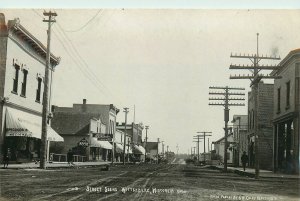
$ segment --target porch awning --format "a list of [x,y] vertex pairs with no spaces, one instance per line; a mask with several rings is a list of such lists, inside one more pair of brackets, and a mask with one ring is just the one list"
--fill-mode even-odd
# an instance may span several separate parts
[[112,144],[111,144],[107,141],[97,141],[100,143],[100,147],[104,149],[107,149],[111,150],[112,148]]
[[101,145],[99,141],[98,142],[97,138],[93,137],[91,138],[90,147],[101,147]]
[[119,153],[123,153],[123,144],[117,143],[115,143],[116,147],[116,152]]
[[145,154],[145,150],[142,146],[138,145],[134,145],[134,153],[137,154]]
[[[18,136],[31,137],[41,139],[42,128],[41,123],[42,125],[42,117],[11,108],[6,108],[6,136]],[[52,141],[64,141],[64,139],[58,134],[49,126],[47,126],[47,140]]]

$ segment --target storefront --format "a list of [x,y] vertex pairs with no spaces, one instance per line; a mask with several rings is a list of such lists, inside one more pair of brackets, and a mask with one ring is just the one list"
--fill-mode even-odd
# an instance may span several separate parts
[[112,145],[107,141],[100,141],[96,139],[98,138],[92,137],[90,139],[90,160],[102,160],[106,161],[110,159],[111,149],[112,151]]
[[[40,156],[41,135],[42,125],[41,127],[42,120],[41,116],[16,109],[17,108],[6,107],[5,114],[5,124],[4,152],[10,149],[11,161],[22,162],[26,162],[34,160],[39,160]],[[48,127],[47,137],[48,145],[50,141],[64,141],[64,139],[59,135],[49,126]]]

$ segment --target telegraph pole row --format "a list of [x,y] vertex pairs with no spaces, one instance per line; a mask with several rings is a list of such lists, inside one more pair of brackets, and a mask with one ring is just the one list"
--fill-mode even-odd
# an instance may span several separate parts
[[195,135],[193,139],[196,139],[198,141],[194,141],[192,142],[197,142],[197,148],[198,154],[197,152],[198,158],[197,156],[198,162],[198,164],[200,159],[199,146],[200,141],[201,143],[200,139],[204,139],[199,135],[196,135],[196,137]]
[[127,127],[126,128],[127,124],[127,115],[129,111],[129,108],[125,107],[123,111],[125,114],[125,125],[124,134],[124,138],[123,153],[123,165],[125,165],[125,161],[126,155],[125,153],[126,149],[126,137],[127,129],[126,131]]
[[204,141],[204,164],[206,163],[206,159],[205,152],[206,154],[205,144],[206,140],[205,142],[205,137],[208,136],[212,136],[210,135],[206,135],[213,132],[209,132],[203,131],[205,132],[196,132],[198,133],[202,133],[202,135],[198,135],[198,136],[203,137]]
[[238,103],[234,102],[235,103],[230,103],[230,101],[243,101],[246,99],[244,98],[231,98],[231,96],[245,96],[245,93],[231,92],[229,91],[232,90],[246,90],[243,88],[231,87],[225,86],[227,87],[209,87],[209,89],[224,90],[226,91],[224,92],[209,92],[209,95],[223,95],[223,97],[211,98],[208,99],[211,100],[216,101],[214,100],[222,101],[224,102],[218,103],[220,102],[215,103],[211,103],[210,101],[209,105],[217,105],[224,106],[224,111],[225,131],[225,135],[224,139],[225,143],[224,150],[224,172],[228,171],[227,170],[227,143],[228,131],[229,111],[229,106],[244,106],[245,104]]
[[280,57],[272,56],[267,56],[259,55],[258,48],[258,39],[259,33],[257,33],[257,50],[256,54],[252,55],[236,55],[238,54],[233,55],[231,54],[230,58],[245,58],[249,59],[252,63],[252,65],[251,66],[247,65],[230,65],[230,69],[234,69],[241,70],[246,69],[250,70],[252,74],[250,75],[232,75],[231,74],[230,79],[250,79],[251,81],[250,87],[252,87],[254,99],[254,133],[255,139],[254,143],[255,149],[255,178],[258,179],[259,177],[259,138],[260,136],[258,126],[258,108],[259,104],[258,93],[258,83],[259,83],[261,79],[277,79],[282,77],[276,76],[272,76],[268,74],[264,75],[265,74],[260,74],[258,73],[262,70],[274,70],[279,68],[281,66],[277,65],[259,65],[259,61],[263,59],[268,60],[280,60]]
[[40,161],[40,166],[41,170],[46,168],[46,164],[47,144],[47,135],[49,112],[48,108],[49,102],[49,96],[48,98],[49,90],[49,71],[51,67],[50,60],[50,52],[51,32],[51,24],[57,21],[54,18],[58,15],[54,12],[49,11],[51,12],[44,12],[43,15],[49,18],[42,21],[48,23],[47,38],[47,42],[46,63],[45,71],[44,90],[43,98],[42,115],[42,133],[41,140]]

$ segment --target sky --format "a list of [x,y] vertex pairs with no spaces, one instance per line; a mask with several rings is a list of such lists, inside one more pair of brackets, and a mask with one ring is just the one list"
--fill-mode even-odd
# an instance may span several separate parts
[[[169,150],[175,151],[178,144],[179,153],[187,153],[195,143],[192,138],[200,131],[211,131],[210,142],[215,141],[224,136],[224,118],[222,106],[209,106],[209,86],[219,86],[242,87],[246,88],[246,95],[249,90],[250,80],[230,80],[229,75],[234,74],[249,74],[249,71],[229,70],[229,64],[249,64],[249,60],[229,58],[231,53],[254,54],[257,48],[257,40],[256,33],[259,33],[259,52],[265,55],[276,55],[284,58],[291,50],[299,48],[300,40],[300,10],[242,9],[133,9],[126,8],[94,9],[57,9],[51,9],[57,13],[56,22],[52,26],[51,51],[57,56],[61,57],[61,63],[57,66],[53,76],[52,97],[52,105],[71,107],[73,103],[82,103],[82,99],[87,99],[87,104],[114,104],[120,111],[117,117],[118,122],[124,122],[125,116],[122,108],[129,107],[128,122],[133,122],[135,112],[135,122],[149,125],[148,136],[150,141],[156,141],[158,137],[165,145],[169,145]],[[47,37],[46,32],[47,24],[43,22],[43,10],[32,8],[26,9],[10,9],[0,10],[6,15],[6,20],[19,18],[22,25],[41,41],[46,44]],[[247,100],[245,107],[230,107],[230,121],[235,114],[247,115]],[[199,151],[203,151],[202,145]],[[276,64],[279,62],[270,62]]]

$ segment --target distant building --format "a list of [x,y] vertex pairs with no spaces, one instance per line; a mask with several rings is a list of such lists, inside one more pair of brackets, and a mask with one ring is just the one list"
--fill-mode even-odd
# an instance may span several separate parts
[[[40,151],[42,126],[42,110],[44,81],[46,58],[46,47],[31,33],[21,25],[19,19],[11,20],[6,24],[4,14],[0,13],[0,103],[0,155],[2,158],[4,152],[10,149],[12,161],[22,162],[34,160],[40,158]],[[60,136],[48,126],[48,132],[47,141],[63,141],[63,138]],[[50,63],[50,74],[54,73],[54,69],[59,63],[59,58],[51,54]],[[50,78],[50,86],[52,81]]]
[[279,171],[299,173],[299,155],[300,151],[299,144],[299,138],[300,132],[299,128],[300,122],[300,49],[297,49],[290,52],[280,63],[281,68],[272,72],[275,75],[281,76],[283,78],[274,80],[274,105],[273,109],[274,136],[274,170]]
[[247,139],[248,116],[246,115],[233,115],[233,120],[230,122],[234,125],[232,125],[233,136],[234,142],[231,147],[233,150],[233,164],[236,166],[241,166],[242,164],[240,159],[244,151],[248,152],[248,137]]
[[[112,152],[112,147],[113,137],[115,133],[116,129],[115,123],[116,121],[116,116],[119,111],[114,105],[88,104],[86,103],[86,99],[83,99],[83,104],[73,104],[73,107],[61,107],[53,106],[52,109],[53,111],[52,128],[62,136],[65,138],[64,147],[62,151],[65,155],[70,148],[79,155],[86,155],[89,160],[102,160],[106,161],[111,160]],[[83,140],[88,142],[88,146],[81,146]]]
[[122,131],[127,133],[125,134],[128,135],[130,139],[129,141],[130,142],[126,141],[126,145],[130,145],[130,146],[132,149],[132,157],[136,159],[143,160],[144,160],[145,150],[143,146],[142,139],[142,132],[144,128],[145,127],[141,124],[143,123],[137,124],[133,123],[131,124],[127,124],[126,127],[126,132],[125,129],[125,123],[119,124],[118,122],[117,125],[117,129]]
[[[272,156],[273,154],[273,127],[272,123],[273,115],[273,104],[274,84],[266,84],[261,81],[258,85],[258,105],[257,109],[258,113],[258,120],[257,118],[258,125],[258,129],[259,133],[257,134],[259,141],[258,149],[259,159],[259,168],[264,169],[272,170],[273,166]],[[249,162],[250,166],[254,167],[255,163],[255,145],[254,147],[255,139],[255,129],[254,125],[255,119],[255,114],[254,101],[253,90],[248,93],[248,152]]]
[[[217,155],[221,156],[222,160],[223,163],[224,159],[224,156],[225,136],[212,143],[214,146],[214,150],[215,150]],[[227,162],[228,164],[232,164],[233,162],[233,149],[229,149],[229,147],[231,147],[234,142],[233,133],[231,132],[230,131],[227,137]]]
[[151,158],[149,159],[153,159],[157,158],[159,151],[158,153],[159,149],[158,151],[158,144],[160,143],[156,142],[147,142],[146,147],[147,153],[147,157]]

